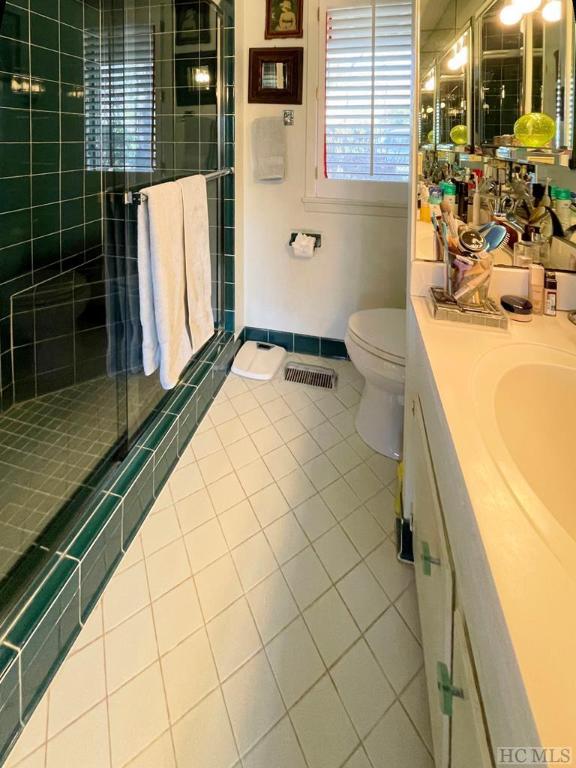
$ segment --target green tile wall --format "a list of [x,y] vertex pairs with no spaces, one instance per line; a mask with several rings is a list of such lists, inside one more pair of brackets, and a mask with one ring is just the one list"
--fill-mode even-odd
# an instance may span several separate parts
[[289,352],[340,359],[348,359],[348,355],[344,341],[330,338],[299,334],[276,330],[252,327],[245,327],[242,336],[244,340],[260,341],[283,347]]

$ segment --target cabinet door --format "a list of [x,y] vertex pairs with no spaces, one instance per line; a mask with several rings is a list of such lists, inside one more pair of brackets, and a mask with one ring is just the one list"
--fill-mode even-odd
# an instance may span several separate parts
[[478,691],[471,651],[463,617],[458,609],[454,615],[454,638],[452,687],[453,685],[452,711],[451,768],[492,768],[492,762],[480,699]]
[[438,665],[442,664],[448,675],[451,675],[453,603],[453,573],[431,458],[422,414],[419,404],[415,402],[413,410],[414,415],[412,456],[408,460],[412,461],[413,502],[412,510],[414,534],[413,538],[416,580],[430,710],[435,762],[436,768],[449,768],[450,717],[442,711],[442,702],[438,686]]

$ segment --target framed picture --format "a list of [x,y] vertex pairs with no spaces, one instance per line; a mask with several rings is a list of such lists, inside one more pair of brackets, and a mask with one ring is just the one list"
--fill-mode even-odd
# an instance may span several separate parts
[[205,57],[200,60],[192,59],[185,54],[176,54],[175,61],[176,103],[178,107],[186,107],[208,105],[217,103],[217,78],[218,58],[215,50],[212,57]]
[[181,0],[177,0],[175,9],[176,17],[176,45],[180,46],[204,44],[211,42],[211,29],[210,4],[206,2],[202,2],[193,4]]
[[303,0],[266,0],[266,22],[265,39],[284,38],[303,38]]
[[289,48],[270,48],[250,49],[249,62],[249,92],[248,99],[249,103],[289,104],[302,104],[303,76],[303,47],[291,47]]

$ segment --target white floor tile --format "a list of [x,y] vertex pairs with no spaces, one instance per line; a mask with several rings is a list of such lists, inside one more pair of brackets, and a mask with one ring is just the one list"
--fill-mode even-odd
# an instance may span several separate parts
[[242,420],[238,417],[237,417],[222,424],[218,425],[216,429],[219,437],[223,445],[227,448],[236,442],[247,436],[247,431]]
[[367,465],[386,487],[393,481],[396,479],[398,470],[398,462],[375,452],[367,461]]
[[237,470],[237,475],[247,496],[251,496],[271,484],[274,480],[266,465],[260,457],[253,462]]
[[266,648],[266,652],[286,706],[291,707],[327,670],[315,646],[311,636],[303,620],[298,618],[278,635]]
[[163,655],[177,645],[203,625],[203,619],[193,579],[188,579],[161,597],[152,604],[159,652]]
[[372,498],[366,502],[365,506],[370,512],[388,535],[393,535],[395,528],[395,500],[394,495],[386,487]]
[[233,473],[222,478],[212,485],[208,486],[208,490],[215,510],[217,514],[221,513],[242,501],[246,495],[236,475]]
[[217,687],[219,682],[206,631],[202,628],[164,656],[161,661],[170,722],[174,723],[184,715],[208,694]]
[[332,665],[354,642],[359,636],[359,631],[343,601],[335,589],[331,589],[304,612],[304,617],[318,647],[323,659],[327,666]]
[[326,418],[320,409],[317,408],[315,404],[312,403],[304,408],[297,411],[297,415],[300,420],[308,430],[311,430],[324,422]]
[[17,764],[17,765],[11,762],[10,757],[6,764],[6,768],[46,768],[46,746],[44,746],[30,754]]
[[243,760],[244,768],[306,768],[306,764],[290,721],[287,716],[267,734],[261,741]]
[[262,405],[263,409],[270,419],[272,423],[274,423],[290,415],[291,415],[291,410],[282,398],[278,396],[278,398]]
[[357,549],[364,558],[380,544],[386,539],[386,534],[370,513],[365,507],[360,507],[342,521],[342,526]]
[[311,435],[325,452],[342,441],[342,436],[330,422],[325,421],[312,429],[309,430]]
[[264,533],[279,563],[283,564],[308,546],[309,542],[299,525],[293,514],[290,512],[265,528]]
[[241,599],[230,606],[208,624],[207,629],[220,679],[224,680],[234,672],[245,662],[261,649],[262,644],[248,605],[245,599]]
[[265,653],[262,651],[247,663],[223,684],[222,688],[238,746],[241,755],[249,751],[285,714],[285,709]]
[[274,426],[271,424],[253,433],[252,434],[252,439],[260,454],[263,455],[283,445],[283,441],[280,435]]
[[276,570],[278,566],[271,549],[263,533],[261,532],[239,546],[231,552],[245,592],[249,590]]
[[343,403],[347,409],[356,405],[360,402],[361,396],[359,392],[355,388],[348,384],[343,386],[339,386],[335,394],[338,399]]
[[345,410],[345,406],[336,396],[331,393],[329,393],[316,401],[316,405],[322,412],[326,418],[331,418]]
[[383,487],[381,482],[364,463],[349,472],[345,476],[346,480],[361,501],[364,502],[377,494]]
[[273,484],[250,497],[250,502],[260,523],[263,527],[271,523],[286,513],[289,509],[287,501],[276,484]]
[[159,511],[169,506],[173,505],[174,501],[171,494],[168,482],[162,489],[158,495],[154,504],[151,510],[150,514],[154,514]]
[[203,488],[195,493],[185,498],[176,504],[176,510],[182,532],[186,533],[201,525],[214,517],[215,513],[213,505],[207,490]]
[[307,463],[302,467],[315,487],[319,491],[325,488],[339,478],[339,472],[325,455],[321,455]]
[[218,426],[237,417],[237,413],[229,401],[212,405],[209,411],[209,415],[211,420],[214,425]]
[[103,615],[102,600],[100,600],[94,608],[85,623],[78,637],[74,643],[70,651],[70,655],[80,650],[95,640],[103,635]]
[[341,765],[354,750],[358,742],[358,738],[329,677],[325,676],[291,711],[291,718],[310,768],[334,768]]
[[254,443],[250,437],[247,436],[228,446],[226,450],[230,460],[235,470],[247,465],[259,458],[259,453]]
[[360,563],[335,585],[361,630],[365,631],[388,607],[390,603],[387,596],[371,572],[364,563]]
[[158,649],[153,618],[152,609],[147,607],[105,635],[104,639],[106,660],[106,677],[108,694],[120,687],[155,661],[158,655]]
[[279,420],[275,424],[276,428],[284,441],[286,443],[306,433],[306,429],[302,423],[294,413]]
[[309,405],[311,401],[305,389],[296,385],[296,386],[287,391],[283,395],[284,399],[288,406],[295,412],[301,410]]
[[231,398],[231,403],[238,414],[241,415],[246,413],[260,406],[259,403],[251,392],[245,392],[241,394]]
[[147,746],[157,739],[168,727],[168,718],[161,672],[159,663],[155,663],[108,698],[110,725],[110,737],[113,768],[119,768],[138,754]]
[[104,658],[104,642],[101,638],[72,656],[68,657],[58,672],[51,685],[50,691],[47,734],[49,739],[105,698],[106,694],[106,684]]
[[144,562],[140,562],[132,567],[113,576],[105,591],[103,598],[103,611],[104,631],[108,631],[139,611],[150,603],[150,595]]
[[[31,755],[36,752],[41,745],[43,753],[47,737],[48,701],[49,695],[45,694],[32,714],[28,722],[11,751],[5,763],[5,768],[14,768],[20,765],[25,757]],[[45,768],[44,763],[44,753],[42,756],[41,768]],[[36,762],[36,758],[31,758],[31,763]]]
[[318,444],[308,433],[305,433],[300,436],[292,440],[288,443],[288,447],[296,459],[301,465],[322,454],[322,449]]
[[197,432],[192,439],[189,448],[191,448],[197,460],[200,460],[211,454],[218,452],[223,447],[219,437],[215,429],[211,428],[205,432]]
[[255,587],[246,595],[263,641],[267,643],[295,618],[298,614],[298,608],[281,573],[276,571]]
[[331,670],[331,675],[346,709],[361,738],[365,737],[395,700],[395,693],[383,674],[364,640],[360,639]]
[[318,493],[295,508],[294,513],[307,536],[313,541],[338,523],[321,497]]
[[353,448],[344,441],[331,448],[326,452],[326,455],[342,475],[362,463],[362,459]]
[[227,555],[214,562],[197,575],[195,579],[201,606],[206,622],[211,619],[241,596],[243,591],[231,557]]
[[153,601],[179,584],[190,577],[191,573],[189,562],[183,540],[179,539],[146,559],[146,567],[150,590],[150,596]]
[[278,399],[278,394],[274,386],[270,383],[266,383],[254,389],[254,394],[256,398],[261,405],[272,401]]
[[283,494],[287,500],[291,508],[296,507],[308,498],[316,494],[316,490],[302,469],[299,468],[277,482]]
[[243,425],[250,435],[271,425],[271,423],[268,417],[262,409],[263,408],[259,408],[244,414],[240,417]]
[[375,451],[363,441],[361,437],[356,433],[348,437],[347,440],[348,444],[359,454],[364,461],[365,461],[375,454]]
[[342,412],[334,416],[330,420],[331,424],[336,427],[337,430],[344,439],[355,434],[356,430],[355,422],[356,420],[356,407]]
[[226,380],[221,390],[230,398],[233,398],[247,391],[248,391],[245,381],[236,375],[231,373]]
[[189,464],[186,466],[175,470],[170,477],[169,482],[170,491],[175,503],[196,492],[204,487],[204,482],[197,464]]
[[[133,540],[116,569],[116,574],[120,573],[134,565],[142,560],[144,556],[140,535],[137,535]],[[150,517],[154,516],[150,511]]]
[[268,468],[276,481],[289,474],[298,468],[298,464],[289,450],[285,445],[265,455],[264,460]]
[[322,497],[335,517],[339,520],[343,519],[361,505],[361,501],[352,489],[343,478],[341,478],[326,488],[321,493]]
[[409,765],[415,768],[433,768],[433,761],[400,704],[395,703],[366,740],[366,749],[374,768],[404,768]]
[[360,747],[354,754],[346,763],[342,768],[372,768],[372,767],[367,757],[363,747]]
[[48,742],[46,754],[46,768],[73,768],[75,757],[82,755],[82,768],[110,768],[108,716],[106,703],[104,702],[88,712]]
[[330,587],[331,583],[325,570],[313,549],[309,547],[283,566],[282,569],[291,590],[301,611],[308,606]]
[[225,450],[221,449],[215,453],[213,453],[203,458],[198,461],[198,466],[200,470],[205,484],[208,485],[215,482],[233,471],[233,467]]
[[413,582],[403,594],[396,600],[395,604],[397,609],[417,639],[421,642],[421,630],[419,612],[415,583]]
[[333,581],[340,579],[345,573],[353,568],[360,560],[360,556],[340,526],[336,526],[325,533],[314,542],[314,547],[323,564]]
[[238,759],[238,755],[221,691],[217,689],[192,710],[173,727],[173,733],[177,765],[182,767],[197,766],[204,768],[234,768]]
[[398,694],[401,692],[412,679],[423,665],[422,650],[410,631],[394,607],[390,607],[376,623],[366,632],[366,638],[387,677]]
[[181,530],[175,507],[168,507],[154,515],[148,516],[143,525],[140,532],[140,536],[144,555],[148,556],[176,539],[181,537]]
[[387,594],[391,601],[395,601],[414,580],[414,568],[398,561],[396,548],[392,541],[387,540],[366,558],[366,562],[369,567]]
[[422,668],[415,678],[408,686],[403,693],[401,697],[401,701],[410,718],[415,726],[428,750],[432,753],[433,747],[427,687],[424,668]]
[[129,763],[125,768],[176,768],[172,738],[170,732],[166,732]]
[[255,534],[260,530],[260,525],[255,515],[249,500],[245,500],[222,513],[219,517],[220,522],[229,548],[234,548]]
[[218,520],[213,519],[195,529],[185,536],[185,542],[193,574],[197,573],[223,555],[228,552],[228,547]]

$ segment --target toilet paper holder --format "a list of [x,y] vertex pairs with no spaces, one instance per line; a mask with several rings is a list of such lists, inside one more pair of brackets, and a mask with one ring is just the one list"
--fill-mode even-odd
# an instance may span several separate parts
[[295,232],[291,233],[289,242],[289,246],[292,246],[298,235],[299,234],[304,234],[310,237],[315,238],[315,249],[321,248],[322,244],[322,237],[320,234],[307,232],[301,231],[303,232]]

